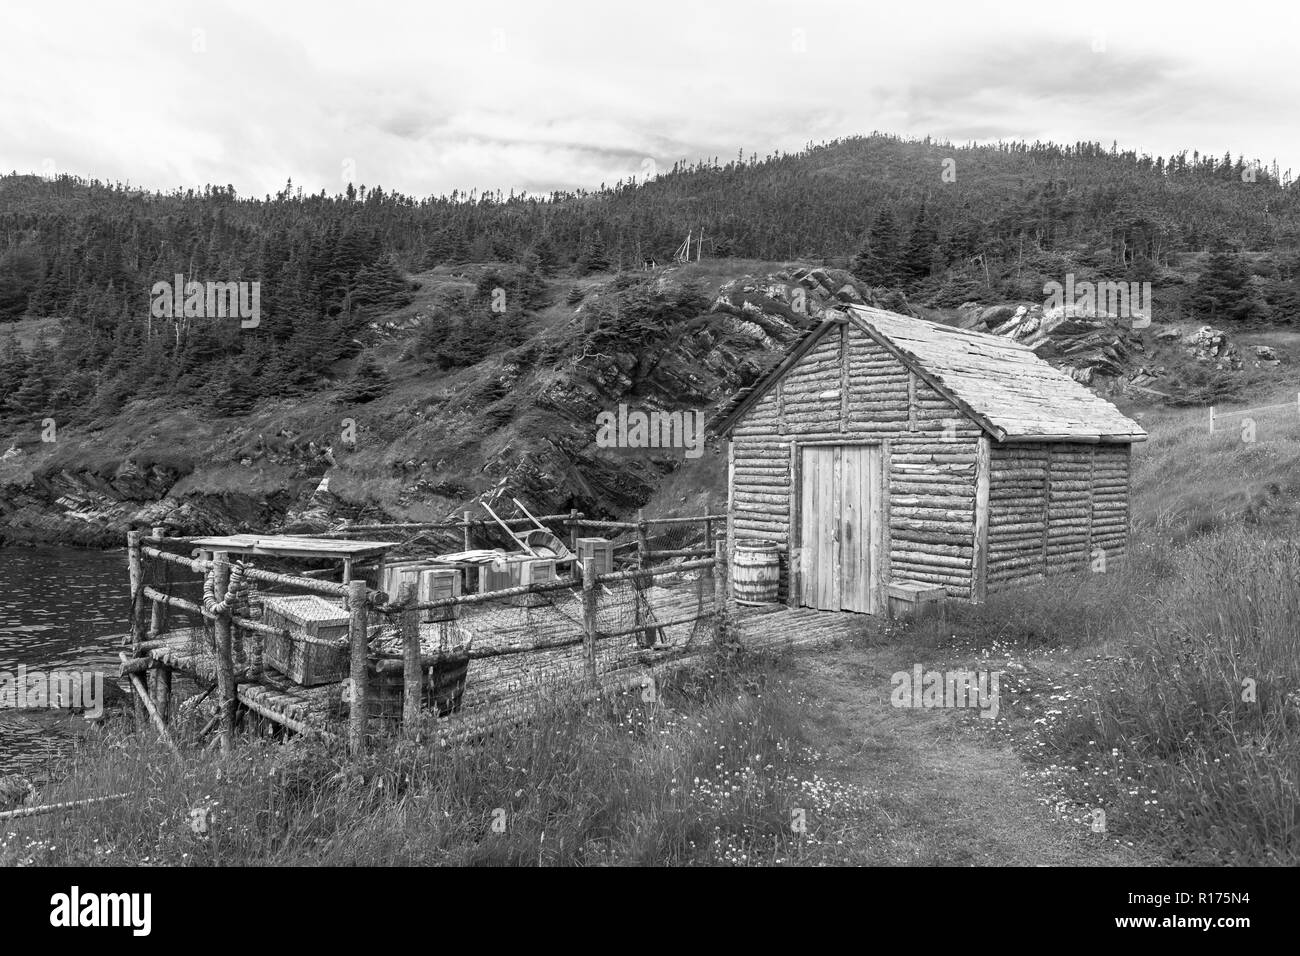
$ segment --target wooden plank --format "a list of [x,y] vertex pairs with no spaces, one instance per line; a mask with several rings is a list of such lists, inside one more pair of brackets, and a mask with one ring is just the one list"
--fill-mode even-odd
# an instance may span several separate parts
[[851,446],[843,449],[842,488],[842,511],[839,518],[842,529],[840,549],[841,577],[841,609],[867,613],[870,609],[869,544],[871,539],[869,474],[872,449]]
[[839,446],[831,449],[832,463],[830,494],[830,511],[820,517],[821,522],[830,525],[831,530],[829,555],[830,563],[830,571],[828,575],[829,592],[825,606],[837,611],[842,608],[842,540],[843,488],[844,448]]
[[1089,562],[1091,562],[1093,546],[1092,542],[1093,536],[1093,524],[1095,516],[1094,510],[1096,506],[1095,495],[1096,489],[1095,485],[1096,465],[1096,446],[1089,448],[1088,510],[1088,520],[1087,539],[1085,547]]
[[244,554],[259,554],[268,556],[340,558],[348,557],[357,558],[381,554],[397,546],[398,542],[302,537],[287,535],[229,535],[193,539],[190,543],[198,549]]
[[794,609],[801,605],[804,574],[802,565],[804,552],[801,524],[801,484],[802,472],[800,466],[800,448],[797,442],[791,442],[790,450],[789,520],[787,544],[788,550],[788,573],[787,604]]
[[983,603],[987,594],[990,474],[990,440],[983,436],[979,441],[976,463],[974,525],[974,553],[972,559],[972,599],[977,603]]
[[828,501],[827,493],[830,468],[828,461],[829,452],[825,449],[811,449],[805,453],[805,462],[810,472],[808,480],[812,488],[812,493],[808,508],[804,510],[804,521],[810,535],[810,542],[814,556],[812,577],[809,583],[813,594],[811,606],[820,609],[828,609],[825,596],[825,577],[830,567],[825,543],[827,536],[824,521],[824,514]]
[[1041,563],[1045,568],[1047,561],[1047,551],[1050,534],[1051,518],[1052,474],[1053,455],[1050,447],[1044,447],[1045,463],[1043,479],[1043,503],[1042,526]]
[[814,523],[817,476],[817,464],[813,456],[817,453],[816,449],[806,449],[800,445],[798,452],[800,457],[797,468],[799,479],[797,490],[800,502],[798,507],[799,523],[798,527],[800,558],[800,606],[816,607],[817,555],[816,532]]
[[847,323],[840,327],[839,352],[840,380],[839,399],[839,430],[843,432],[847,431],[849,419],[850,398],[849,381],[849,368],[848,357],[849,341],[848,337],[849,327]]
[[892,446],[888,441],[880,447],[876,472],[875,510],[873,515],[875,530],[872,541],[874,550],[871,568],[875,586],[873,590],[873,613],[883,613],[887,606],[885,592],[891,578],[891,531],[890,526],[891,504],[891,466]]
[[734,560],[735,524],[736,456],[736,442],[728,439],[727,444],[728,478],[728,497],[726,527],[726,549],[729,562]]
[[916,384],[917,380],[915,372],[909,368],[907,376],[908,431],[915,431],[917,422],[917,407]]

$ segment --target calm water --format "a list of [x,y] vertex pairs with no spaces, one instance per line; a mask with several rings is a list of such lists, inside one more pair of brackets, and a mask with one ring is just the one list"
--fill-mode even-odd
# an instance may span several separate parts
[[[105,672],[105,680],[117,680],[117,637],[130,627],[125,551],[105,552],[66,548],[35,548],[0,548],[0,669],[12,672],[20,663],[30,668],[62,668]],[[38,774],[47,762],[70,745],[70,733],[81,719],[51,719],[58,715],[0,709],[0,774],[17,770]]]

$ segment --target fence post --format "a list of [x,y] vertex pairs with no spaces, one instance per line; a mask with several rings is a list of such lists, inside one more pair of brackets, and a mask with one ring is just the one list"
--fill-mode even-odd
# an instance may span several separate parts
[[416,585],[409,583],[403,586],[400,601],[403,608],[400,619],[404,651],[404,684],[403,729],[407,735],[414,736],[418,728],[423,692],[423,675],[421,657],[419,614],[412,606],[418,601],[418,589]]
[[570,537],[570,549],[572,553],[577,554],[578,521],[579,513],[576,509],[570,509],[569,521]]
[[[220,745],[223,753],[228,754],[233,751],[237,695],[234,670],[232,636],[232,610],[228,607],[217,614],[214,624],[219,700],[220,732]],[[224,602],[230,579],[230,560],[227,552],[216,552],[213,556],[213,594],[219,604]]]
[[720,533],[714,541],[714,608],[715,642],[720,645],[728,643],[732,639],[729,602],[729,581],[727,559],[727,545],[726,536]]
[[643,509],[638,509],[636,518],[637,526],[637,540],[638,568],[644,568],[647,560],[646,555],[648,548],[646,534],[646,527],[643,515]]
[[[144,580],[142,545],[143,532],[136,530],[128,531],[128,567],[131,599],[130,622],[132,657],[137,658],[141,656],[140,646],[143,642],[145,626],[142,604]],[[148,716],[144,703],[138,697],[135,701],[135,713],[137,721],[143,722]]]
[[583,573],[582,577],[584,616],[584,646],[587,676],[594,681],[596,673],[597,604],[595,586],[596,571],[594,558],[585,558],[582,563]]
[[[165,665],[160,665],[152,669],[154,674],[152,689],[155,706],[165,724],[169,717],[172,682],[171,668]],[[162,602],[154,600],[152,604],[150,625],[148,635],[148,640],[156,640],[163,631],[165,624],[165,609]],[[155,541],[160,541],[165,535],[165,526],[153,526],[152,537]]]
[[1212,435],[1214,431],[1215,418],[1214,407],[1212,404],[1209,409],[1209,433]]
[[463,530],[463,550],[467,551],[471,550],[471,542],[470,523],[472,512],[466,509],[463,513],[463,519],[464,523]]
[[351,653],[351,688],[349,742],[352,753],[357,754],[363,750],[368,728],[368,640],[367,589],[364,581],[352,581],[348,589],[348,605],[350,612],[349,634]]

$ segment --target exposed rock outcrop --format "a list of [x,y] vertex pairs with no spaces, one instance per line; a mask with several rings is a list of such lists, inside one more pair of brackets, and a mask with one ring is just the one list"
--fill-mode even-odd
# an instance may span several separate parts
[[1105,390],[1132,373],[1137,356],[1145,349],[1131,327],[1133,322],[1103,313],[1083,314],[1069,307],[1044,308],[1041,303],[1012,303],[987,306],[967,302],[958,309],[958,324],[964,328],[1005,336],[1026,345],[1042,358],[1067,372],[1078,381]]
[[1182,337],[1181,342],[1189,356],[1199,363],[1213,364],[1217,370],[1230,370],[1239,369],[1242,363],[1238,350],[1229,342],[1227,332],[1205,325]]

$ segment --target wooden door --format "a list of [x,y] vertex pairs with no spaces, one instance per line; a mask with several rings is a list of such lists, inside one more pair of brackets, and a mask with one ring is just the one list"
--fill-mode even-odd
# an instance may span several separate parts
[[878,594],[878,547],[875,543],[879,529],[876,514],[879,492],[880,451],[878,446],[836,445],[802,447],[800,463],[800,494],[801,604],[819,609],[875,613]]

